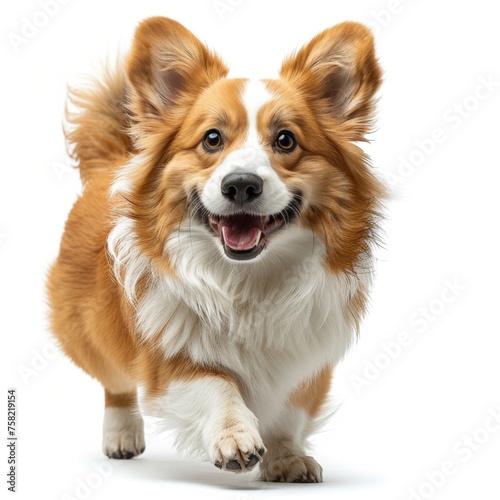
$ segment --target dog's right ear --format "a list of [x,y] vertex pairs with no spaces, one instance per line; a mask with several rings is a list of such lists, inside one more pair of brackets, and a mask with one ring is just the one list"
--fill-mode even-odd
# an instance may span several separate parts
[[136,30],[131,50],[126,63],[126,72],[129,84],[129,107],[143,127],[163,119],[166,113],[174,108],[187,105],[205,88],[217,80],[226,76],[229,71],[219,57],[209,51],[207,47],[187,29],[177,22],[163,17],[152,17],[143,21]]

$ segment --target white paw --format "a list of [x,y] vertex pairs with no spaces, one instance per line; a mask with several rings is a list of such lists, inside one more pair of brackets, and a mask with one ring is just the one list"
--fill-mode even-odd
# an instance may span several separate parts
[[265,461],[261,467],[261,478],[266,481],[275,482],[293,482],[316,483],[322,482],[322,469],[315,459],[309,456],[290,455]]
[[125,458],[127,459],[141,454],[145,450],[144,427],[143,420],[134,410],[127,408],[106,408],[105,412],[103,430],[103,452],[110,458],[121,459]]
[[225,428],[220,431],[209,452],[210,460],[220,469],[237,473],[250,471],[259,463],[260,463],[265,452],[265,447],[256,429],[253,429],[241,424],[235,424]]

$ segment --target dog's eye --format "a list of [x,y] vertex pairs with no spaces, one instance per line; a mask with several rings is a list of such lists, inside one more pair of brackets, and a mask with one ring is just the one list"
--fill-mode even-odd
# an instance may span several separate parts
[[275,143],[275,147],[281,152],[289,153],[293,151],[297,145],[296,140],[292,132],[284,130],[278,133]]
[[222,134],[216,129],[211,129],[205,133],[202,143],[206,151],[213,152],[221,148],[223,144]]

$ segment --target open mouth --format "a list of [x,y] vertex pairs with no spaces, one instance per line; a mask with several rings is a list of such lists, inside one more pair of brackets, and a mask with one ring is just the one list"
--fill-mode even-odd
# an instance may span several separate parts
[[236,260],[250,260],[258,256],[266,246],[271,235],[282,229],[300,214],[301,196],[297,193],[287,207],[279,213],[266,216],[255,215],[244,212],[230,215],[210,215],[206,216],[208,225],[211,229],[220,239],[226,255],[230,258]]

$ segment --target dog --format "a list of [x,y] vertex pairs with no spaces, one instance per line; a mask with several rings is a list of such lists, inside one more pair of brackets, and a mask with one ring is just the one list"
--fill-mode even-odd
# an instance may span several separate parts
[[70,155],[77,163],[84,188],[68,217],[57,258],[50,271],[47,284],[52,329],[64,353],[104,386],[103,452],[113,459],[137,457],[146,448],[141,410],[163,416],[166,428],[175,430],[178,449],[200,454],[221,470],[242,473],[258,467],[264,481],[322,482],[322,468],[306,451],[306,441],[325,414],[333,369],[356,338],[369,296],[385,191],[359,144],[370,133],[381,76],[371,32],[361,24],[347,21],[325,30],[284,61],[278,79],[230,79],[226,65],[185,27],[170,18],[154,17],[140,22],[127,56],[86,87],[70,89],[65,130]]

